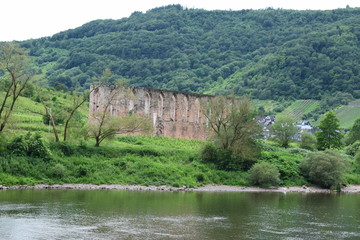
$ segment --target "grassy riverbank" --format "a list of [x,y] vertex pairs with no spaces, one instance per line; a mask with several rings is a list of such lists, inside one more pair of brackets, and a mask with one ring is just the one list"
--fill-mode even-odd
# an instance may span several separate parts
[[157,137],[128,136],[117,138],[107,142],[100,147],[95,147],[83,144],[53,143],[49,145],[50,155],[45,158],[30,157],[19,154],[2,154],[0,161],[0,184],[6,185],[25,184],[31,185],[41,183],[53,184],[58,183],[126,184],[154,185],[185,186],[192,187],[211,183],[231,185],[246,185],[246,174],[242,172],[229,172],[217,170],[214,165],[202,163],[199,159],[199,150],[203,143],[195,140],[186,140]]
[[[110,184],[154,186],[164,185],[178,187],[195,187],[210,184],[249,186],[247,179],[248,172],[242,171],[227,171],[219,170],[212,164],[203,162],[200,158],[199,153],[205,142],[194,140],[175,139],[162,137],[130,136],[121,136],[105,142],[102,147],[93,147],[92,142],[68,143],[62,142],[45,145],[46,150],[41,157],[31,156],[18,151],[3,150],[0,157],[0,185],[21,185],[74,183],[95,184]],[[294,147],[287,149],[280,148],[273,144],[262,143],[262,153],[258,161],[269,161],[279,169],[282,186],[299,186],[307,183],[299,172],[299,163],[309,151]],[[360,183],[358,171],[354,166],[347,176],[347,183],[356,184]]]

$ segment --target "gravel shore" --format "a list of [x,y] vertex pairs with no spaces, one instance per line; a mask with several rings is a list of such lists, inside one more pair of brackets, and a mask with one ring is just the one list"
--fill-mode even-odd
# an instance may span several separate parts
[[[138,191],[156,191],[179,192],[279,192],[286,193],[290,192],[307,193],[330,193],[337,192],[331,190],[314,187],[300,186],[302,187],[287,187],[269,188],[247,187],[236,186],[216,185],[207,185],[200,187],[193,188],[181,187],[159,186],[151,186],[129,185],[104,184],[100,185],[86,184],[56,184],[52,185],[44,184],[40,184],[32,186],[21,185],[11,186],[4,186],[0,185],[0,190],[16,190],[33,189],[37,190],[48,189],[57,189],[90,190],[115,190]],[[360,185],[349,185],[342,188],[340,192],[347,193],[360,193]]]

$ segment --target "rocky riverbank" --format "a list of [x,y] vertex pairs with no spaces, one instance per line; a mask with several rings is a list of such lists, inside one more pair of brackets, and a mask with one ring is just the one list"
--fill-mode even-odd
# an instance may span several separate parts
[[[9,186],[4,186],[0,185],[0,190],[20,190],[31,189],[38,190],[51,189],[74,190],[114,190],[137,191],[155,191],[178,192],[277,192],[288,193],[292,192],[305,193],[328,193],[337,192],[327,189],[323,189],[315,187],[309,187],[305,186],[297,187],[286,187],[270,188],[248,187],[235,186],[215,185],[207,185],[200,187],[193,188],[181,187],[159,186],[151,186],[129,185],[104,184],[100,185],[86,184],[56,184],[52,185],[44,184],[39,184],[32,186],[21,185]],[[342,188],[340,192],[347,193],[360,193],[360,185],[349,185]]]

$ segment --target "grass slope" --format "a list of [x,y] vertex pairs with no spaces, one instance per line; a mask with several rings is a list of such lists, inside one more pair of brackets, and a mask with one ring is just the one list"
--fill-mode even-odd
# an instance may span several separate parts
[[304,115],[310,112],[316,108],[319,104],[319,102],[320,101],[307,99],[308,100],[297,100],[295,101],[282,112],[281,114],[284,114],[293,118],[297,121],[301,120],[303,116]]
[[335,110],[335,113],[339,119],[341,128],[343,128],[350,129],[354,123],[356,119],[360,118],[360,99],[357,100],[352,102],[349,105],[343,106],[340,107]]
[[[26,133],[27,131],[34,132],[41,132],[47,136],[48,138],[52,138],[52,130],[48,124],[43,123],[43,117],[39,113],[45,113],[44,106],[43,108],[42,104],[30,98],[20,96],[17,102],[16,102],[14,110],[10,118],[10,120],[4,131],[4,135],[9,138],[11,138],[17,135]],[[54,105],[61,106],[63,109],[72,104],[72,97],[68,94],[50,90],[46,93],[53,99],[51,100]],[[88,111],[88,103],[85,103],[78,111],[80,118],[84,119],[85,123],[87,121]],[[58,130],[61,134],[62,131],[62,127],[60,123]],[[2,100],[3,95],[0,93],[0,99]],[[53,107],[51,111],[56,111]]]

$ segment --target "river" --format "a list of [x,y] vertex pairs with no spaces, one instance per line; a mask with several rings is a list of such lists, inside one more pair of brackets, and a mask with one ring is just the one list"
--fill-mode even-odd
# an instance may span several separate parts
[[216,193],[194,192],[144,192],[93,190],[9,190],[0,192],[0,239],[12,240],[85,239],[89,240],[118,239],[252,239],[286,239],[290,240],[307,239],[360,239],[360,194],[276,193]]

